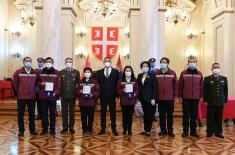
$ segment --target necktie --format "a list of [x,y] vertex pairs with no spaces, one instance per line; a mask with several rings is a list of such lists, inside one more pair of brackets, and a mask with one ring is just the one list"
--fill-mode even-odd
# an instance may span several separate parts
[[105,75],[107,79],[109,77],[109,73],[108,69],[106,69],[106,72]]

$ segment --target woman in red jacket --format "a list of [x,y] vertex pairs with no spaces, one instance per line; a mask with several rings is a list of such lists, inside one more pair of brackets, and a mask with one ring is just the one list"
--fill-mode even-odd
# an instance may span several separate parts
[[96,99],[98,98],[99,94],[99,88],[97,82],[91,77],[92,71],[92,69],[88,67],[87,67],[83,69],[84,75],[84,76],[80,82],[79,82],[77,90],[77,95],[79,98],[79,102],[81,114],[81,118],[82,124],[83,134],[91,134],[93,129],[94,115],[96,103]]
[[118,93],[120,96],[120,101],[122,113],[123,131],[123,135],[126,135],[127,130],[128,131],[128,135],[132,135],[132,124],[133,118],[134,106],[136,103],[136,99],[138,95],[139,90],[137,81],[134,75],[134,74],[133,70],[131,66],[126,66],[124,69],[124,71],[121,79],[119,80],[117,88],[118,89]]

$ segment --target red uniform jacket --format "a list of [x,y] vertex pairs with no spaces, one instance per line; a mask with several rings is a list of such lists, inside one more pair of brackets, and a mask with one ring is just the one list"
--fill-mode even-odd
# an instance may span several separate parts
[[[59,71],[53,68],[49,73],[45,67],[40,73],[39,71],[39,79],[38,81],[40,86],[39,95],[39,99],[42,100],[56,100],[58,99],[60,95],[61,85],[61,81],[59,73]],[[45,86],[41,85],[42,82],[51,82],[54,84],[53,93],[56,95],[52,96],[46,96],[45,93]]]
[[[94,107],[96,103],[96,100],[99,96],[100,92],[99,87],[96,81],[97,80],[95,80],[91,78],[87,81],[86,82],[86,78],[82,78],[82,80],[78,83],[77,94],[78,98],[79,96],[79,105],[82,107]],[[90,97],[86,97],[79,91],[83,90],[83,86],[91,86],[91,95]]]
[[183,71],[180,76],[179,83],[179,97],[183,98],[184,99],[201,99],[203,95],[203,77],[201,72],[197,70],[192,70],[188,69],[184,71]]
[[[127,80],[120,79],[117,86],[117,90],[120,97],[120,104],[123,105],[135,105],[136,103],[136,98],[137,98],[139,94],[139,90],[138,83],[136,79],[131,79],[131,81],[129,82],[125,81]],[[128,96],[124,91],[126,83],[127,84],[133,84],[133,93],[130,94],[133,96],[129,97]]]
[[175,97],[178,97],[178,85],[176,73],[173,70],[169,69],[168,69],[166,73],[163,73],[162,70],[158,70],[156,73],[157,82],[156,88],[157,86],[157,100],[174,100]]
[[29,74],[25,71],[24,67],[15,72],[13,76],[13,86],[15,90],[17,93],[17,98],[18,100],[33,99],[33,101],[36,97],[36,89],[37,75],[36,73],[32,68]]

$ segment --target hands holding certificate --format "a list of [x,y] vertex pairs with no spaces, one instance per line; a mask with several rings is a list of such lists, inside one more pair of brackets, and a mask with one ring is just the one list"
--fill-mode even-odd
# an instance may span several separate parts
[[124,90],[125,93],[128,98],[133,98],[134,96],[133,84],[126,84]]
[[55,96],[54,89],[54,83],[52,82],[45,82],[43,83],[45,86],[45,96]]
[[92,97],[91,90],[91,86],[87,85],[84,85],[82,91],[81,89],[81,94],[82,92],[83,96],[88,98]]

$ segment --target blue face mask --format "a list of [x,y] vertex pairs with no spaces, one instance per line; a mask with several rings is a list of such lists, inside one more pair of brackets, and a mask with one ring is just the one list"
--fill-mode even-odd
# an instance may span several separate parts
[[155,68],[155,63],[151,63],[150,66],[152,69]]
[[149,69],[149,67],[142,67],[143,74],[144,73],[148,73]]
[[43,68],[44,64],[45,63],[38,63],[38,68]]
[[25,68],[31,68],[32,67],[32,63],[30,62],[25,62],[24,65]]
[[194,70],[192,69],[196,69],[197,64],[195,63],[189,63],[189,69]]

